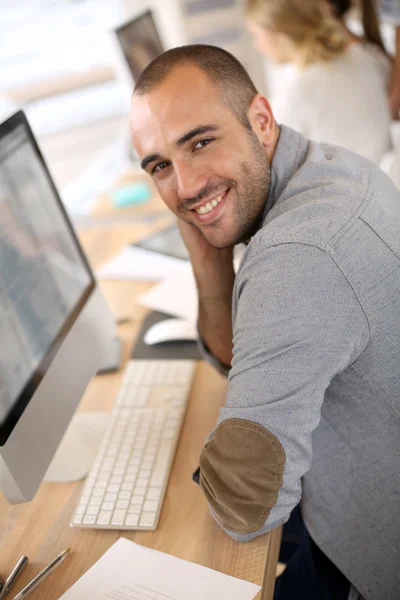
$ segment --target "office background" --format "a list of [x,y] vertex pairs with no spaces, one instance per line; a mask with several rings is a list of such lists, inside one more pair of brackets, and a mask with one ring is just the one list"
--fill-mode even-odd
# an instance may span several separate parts
[[[112,180],[118,167],[115,148],[121,150],[127,131],[127,111],[132,87],[121,75],[120,64],[110,32],[112,28],[147,9],[152,10],[165,48],[195,42],[221,45],[236,55],[246,66],[261,89],[265,84],[263,62],[253,49],[244,25],[242,0],[165,0],[161,3],[156,0],[25,0],[2,8],[0,19],[0,33],[2,41],[0,64],[2,79],[0,90],[14,106],[25,110],[64,200],[77,207],[77,181],[84,176],[86,187],[99,171],[105,182]],[[3,101],[3,111],[11,110]]]

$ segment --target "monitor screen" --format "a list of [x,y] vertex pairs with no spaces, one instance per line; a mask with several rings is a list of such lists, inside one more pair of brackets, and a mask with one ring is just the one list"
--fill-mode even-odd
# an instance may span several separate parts
[[148,64],[164,51],[164,48],[155,24],[151,10],[146,12],[115,29],[116,34],[124,56],[134,81],[136,81]]
[[34,140],[23,113],[19,112],[0,126],[0,373],[0,445],[4,444],[35,391],[54,356],[94,287],[94,280],[85,258],[82,253],[40,152]]

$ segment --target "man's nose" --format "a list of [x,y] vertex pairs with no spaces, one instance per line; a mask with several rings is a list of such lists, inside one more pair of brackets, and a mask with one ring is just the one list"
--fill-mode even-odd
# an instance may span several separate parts
[[182,199],[196,199],[200,193],[207,185],[207,176],[204,170],[199,168],[198,166],[194,166],[193,163],[189,164],[186,160],[182,160],[175,163],[174,168],[177,180],[177,190],[178,196]]

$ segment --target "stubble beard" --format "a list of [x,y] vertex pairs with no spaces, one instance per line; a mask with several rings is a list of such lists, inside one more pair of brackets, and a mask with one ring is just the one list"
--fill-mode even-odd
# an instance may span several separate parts
[[218,232],[218,224],[213,236],[204,235],[203,231],[199,228],[209,243],[216,248],[227,248],[248,241],[256,232],[260,225],[269,193],[271,177],[270,164],[258,139],[254,133],[249,131],[250,144],[246,160],[242,162],[240,171],[242,176],[239,178],[240,184],[231,187],[236,193],[232,214],[233,227],[231,232],[224,240],[223,231]]

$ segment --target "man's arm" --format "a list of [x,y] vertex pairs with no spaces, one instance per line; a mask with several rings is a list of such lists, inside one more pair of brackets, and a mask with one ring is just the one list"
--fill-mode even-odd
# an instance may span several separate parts
[[231,259],[206,271],[194,272],[198,290],[199,301],[198,320],[198,326],[201,337],[211,354],[215,356],[219,362],[228,367],[231,363],[232,355],[232,293],[235,276]]
[[237,310],[234,327],[234,350],[227,397],[215,430],[205,444],[200,457],[200,483],[214,517],[231,536],[240,541],[246,541],[285,522],[299,501],[301,493],[301,479],[310,468],[312,460],[312,433],[319,423],[325,393],[333,378],[353,363],[363,350],[369,339],[368,321],[351,286],[330,255],[319,248],[304,244],[292,243],[249,252],[238,276],[235,289]]
[[198,326],[200,335],[209,352],[223,365],[230,367],[232,355],[232,295],[235,276],[233,265],[233,248],[219,249],[210,246],[201,233],[192,226],[180,220],[179,225],[182,237],[188,249],[197,286],[199,303],[198,318]]

